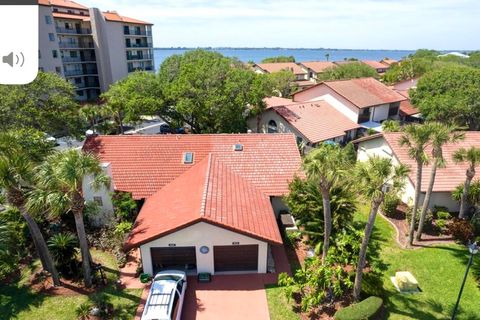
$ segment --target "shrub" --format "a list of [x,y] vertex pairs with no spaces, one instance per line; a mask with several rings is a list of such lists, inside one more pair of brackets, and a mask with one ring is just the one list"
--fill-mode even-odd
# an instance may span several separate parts
[[384,214],[388,217],[391,217],[395,215],[397,206],[400,204],[400,200],[398,196],[395,194],[391,193],[387,193],[385,196],[384,201],[382,204],[381,209]]
[[119,222],[121,223],[117,224],[113,232],[115,234],[123,239],[124,236],[128,233],[129,233],[132,228],[133,224],[130,222]]
[[465,244],[470,240],[474,239],[474,233],[473,226],[467,220],[459,219],[454,219],[452,223],[449,224],[448,229],[449,233],[453,236],[453,238]]
[[436,219],[434,223],[439,232],[443,233],[444,232],[448,230],[447,226],[448,222],[448,220],[444,219]]
[[380,311],[383,304],[383,300],[378,297],[372,296],[358,303],[352,305],[348,307],[341,309],[335,313],[334,320],[358,320],[373,319]]
[[439,211],[435,212],[435,215],[437,219],[441,219],[446,220],[450,219],[451,217],[450,213],[447,211]]
[[77,319],[81,320],[85,320],[89,318],[91,307],[92,307],[90,303],[89,302],[85,302],[76,307],[75,312]]
[[112,195],[112,203],[114,207],[114,213],[118,220],[123,221],[128,221],[132,222],[135,220],[137,213],[137,206],[136,202],[132,199],[131,193],[118,191],[115,191]]
[[59,233],[49,238],[47,245],[58,268],[63,272],[67,274],[73,274],[76,270],[75,256],[77,247],[77,238],[73,234],[69,233]]
[[470,222],[474,230],[474,232],[476,236],[480,236],[480,212],[476,212],[478,213],[474,214]]

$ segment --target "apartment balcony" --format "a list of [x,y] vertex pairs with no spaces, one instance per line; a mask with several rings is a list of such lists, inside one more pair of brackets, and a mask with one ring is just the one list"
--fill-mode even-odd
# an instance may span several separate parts
[[59,47],[63,49],[63,48],[68,49],[93,49],[94,47],[94,46],[93,42],[80,43],[76,42],[75,43],[65,42],[59,42]]
[[152,56],[148,55],[131,55],[127,54],[127,60],[152,60],[153,58]]
[[63,57],[62,60],[63,63],[95,63],[96,61],[95,57]]
[[91,29],[87,28],[72,28],[74,29],[67,28],[63,28],[58,27],[57,26],[56,31],[58,34],[70,34],[76,35],[74,34],[81,35],[88,35],[92,33]]
[[65,73],[65,77],[70,77],[81,76],[98,74],[98,72],[97,68],[84,68],[80,70],[76,69],[77,70],[65,70],[64,75]]
[[124,29],[124,35],[137,36],[143,36],[150,37],[152,36],[152,32],[151,31],[139,30],[130,30]]
[[78,89],[94,88],[98,88],[100,87],[98,82],[85,82],[87,83],[74,84],[74,86]]
[[130,73],[136,71],[154,71],[154,70],[153,66],[148,66],[144,67],[128,67],[128,72]]
[[154,46],[150,43],[139,43],[141,44],[135,43],[126,43],[126,47],[129,48],[151,48]]

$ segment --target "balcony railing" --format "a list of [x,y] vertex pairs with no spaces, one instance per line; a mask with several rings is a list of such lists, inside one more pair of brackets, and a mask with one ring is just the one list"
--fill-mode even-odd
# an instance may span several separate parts
[[77,89],[92,88],[99,88],[99,83],[91,82],[92,83],[87,82],[87,83],[74,84],[74,87],[75,85]]
[[151,48],[152,46],[152,44],[150,43],[139,43],[141,44],[133,43],[126,43],[126,47],[129,48]]
[[62,60],[65,63],[75,63],[92,62],[96,62],[96,61],[95,57],[82,57],[84,58],[78,57],[63,57]]
[[85,68],[81,70],[66,70],[64,73],[66,77],[75,76],[80,76],[84,75],[97,74],[98,72],[99,71],[95,68]]
[[60,42],[59,45],[60,48],[85,48],[87,49],[94,48],[94,44],[92,43],[80,43],[74,42],[76,43],[64,42]]
[[153,59],[152,56],[148,55],[127,55],[127,60],[151,60]]
[[124,30],[124,35],[142,36],[151,36],[151,31],[137,30]]
[[84,28],[75,28],[71,29],[69,28],[65,28],[57,27],[56,30],[57,33],[64,34],[76,34],[87,35],[92,33],[91,30],[92,29]]
[[129,72],[140,71],[154,71],[153,66],[149,66],[145,67],[128,67],[128,72],[131,73]]

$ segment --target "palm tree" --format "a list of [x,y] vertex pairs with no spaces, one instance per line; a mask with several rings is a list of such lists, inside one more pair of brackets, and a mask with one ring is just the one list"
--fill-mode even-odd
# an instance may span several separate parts
[[80,113],[90,124],[90,126],[94,133],[96,133],[96,127],[98,119],[101,113],[100,107],[96,105],[91,104],[87,104],[80,109]]
[[87,287],[92,286],[91,271],[91,259],[84,226],[83,215],[85,203],[82,192],[82,187],[85,177],[92,177],[92,181],[91,186],[95,189],[102,187],[108,187],[110,183],[109,177],[103,173],[99,161],[94,155],[85,153],[71,149],[66,151],[51,155],[46,160],[37,170],[36,179],[38,184],[41,188],[33,191],[29,200],[29,207],[36,210],[48,210],[51,215],[59,215],[64,212],[71,212],[74,216],[77,234],[80,246],[82,259],[82,265],[84,273],[84,282]]
[[399,141],[400,145],[407,147],[410,158],[414,159],[416,163],[416,177],[414,201],[409,233],[408,244],[411,245],[413,244],[414,235],[416,218],[419,204],[419,200],[421,189],[423,165],[427,164],[429,159],[425,151],[430,141],[432,133],[430,126],[412,124],[404,127],[404,132]]
[[303,166],[308,178],[318,183],[322,198],[324,218],[324,236],[322,256],[322,261],[324,262],[328,252],[332,225],[332,218],[330,200],[330,194],[331,188],[335,186],[343,175],[344,172],[347,166],[347,160],[345,154],[341,148],[337,145],[323,143],[317,148],[311,151],[304,160]]
[[466,178],[464,184],[463,193],[461,199],[459,218],[463,219],[465,216],[467,208],[466,207],[469,190],[471,182],[475,176],[476,172],[475,167],[480,164],[480,148],[479,148],[473,146],[468,149],[461,148],[454,153],[453,157],[454,163],[468,163],[469,165],[466,171]]
[[22,217],[25,219],[37,253],[42,264],[43,269],[49,271],[52,277],[53,283],[56,287],[61,285],[57,271],[52,258],[50,254],[44,238],[37,223],[34,218],[30,215],[25,207],[26,199],[25,190],[30,187],[29,184],[31,180],[33,172],[33,165],[26,156],[16,152],[9,152],[9,155],[0,155],[0,187],[5,190],[7,201],[10,205],[18,209]]
[[443,157],[443,146],[448,143],[456,142],[464,138],[464,134],[461,132],[456,132],[457,127],[436,122],[426,124],[430,127],[432,134],[431,139],[432,151],[431,155],[432,163],[428,187],[424,200],[420,216],[416,237],[417,241],[421,240],[422,233],[426,216],[426,214],[430,204],[430,200],[435,180],[437,168],[445,167],[445,160]]
[[353,295],[354,299],[358,301],[361,291],[361,285],[366,258],[367,249],[372,232],[375,220],[378,210],[384,199],[387,187],[391,188],[391,192],[398,191],[402,188],[409,169],[405,165],[393,166],[391,159],[375,156],[370,158],[365,162],[358,162],[356,169],[355,176],[360,189],[363,196],[371,201],[371,207],[369,216],[361,246],[356,272]]

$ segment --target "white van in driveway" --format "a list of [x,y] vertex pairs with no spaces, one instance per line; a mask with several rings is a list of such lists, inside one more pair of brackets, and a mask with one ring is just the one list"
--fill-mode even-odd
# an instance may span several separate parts
[[156,274],[152,282],[151,288],[146,302],[141,320],[180,320],[187,284],[187,278],[185,272],[173,270],[168,270],[166,271],[162,271]]

